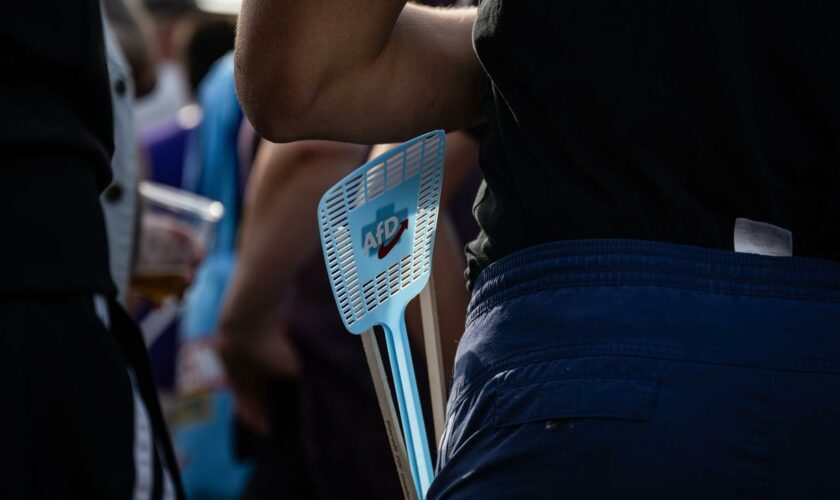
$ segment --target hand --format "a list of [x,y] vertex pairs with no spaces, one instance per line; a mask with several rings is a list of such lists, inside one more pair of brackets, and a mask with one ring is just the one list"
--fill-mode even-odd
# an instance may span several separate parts
[[272,317],[260,323],[259,327],[249,331],[226,329],[221,332],[217,341],[217,349],[225,366],[228,379],[235,401],[235,409],[242,422],[258,434],[264,435],[271,431],[266,392],[271,380],[277,377],[290,378],[296,376],[299,370],[297,357],[285,331],[277,320]]
[[150,301],[158,307],[167,297],[173,296],[180,299],[193,280],[195,271],[203,260],[205,251],[195,232],[183,223],[166,214],[149,214],[143,217],[136,263],[132,283],[132,294]]

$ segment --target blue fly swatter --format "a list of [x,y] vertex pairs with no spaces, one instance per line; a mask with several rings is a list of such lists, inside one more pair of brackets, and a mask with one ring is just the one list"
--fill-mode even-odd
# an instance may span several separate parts
[[410,352],[404,317],[405,306],[423,290],[430,276],[443,173],[445,138],[443,131],[434,131],[411,140],[360,167],[326,192],[319,204],[318,217],[323,251],[333,292],[344,324],[351,333],[363,334],[380,324],[384,330],[410,468],[419,497],[423,498],[433,478],[433,474],[425,428]]

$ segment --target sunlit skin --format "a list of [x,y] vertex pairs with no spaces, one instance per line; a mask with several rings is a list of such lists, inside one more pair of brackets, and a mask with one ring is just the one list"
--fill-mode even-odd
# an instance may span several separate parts
[[246,114],[262,136],[274,141],[285,142],[301,139],[324,139],[366,144],[402,141],[433,129],[457,130],[479,123],[482,119],[479,98],[480,66],[472,46],[471,35],[476,13],[475,8],[451,9],[430,8],[393,0],[362,2],[354,0],[244,0],[239,20],[235,62],[238,94]]
[[[245,423],[259,432],[268,432],[269,425],[263,393],[264,386],[273,376],[292,376],[298,371],[298,361],[291,345],[274,313],[277,305],[301,265],[319,250],[317,224],[314,215],[323,192],[369,158],[367,147],[349,144],[313,141],[288,144],[263,143],[254,165],[245,200],[244,222],[241,229],[237,271],[230,285],[222,312],[219,345],[236,399],[237,411]],[[435,277],[445,377],[451,377],[457,342],[463,332],[468,296],[463,278],[464,256],[451,222],[444,212],[438,225],[433,266]],[[446,162],[447,171],[442,197],[444,205],[476,166],[477,142],[463,133],[449,135]],[[412,341],[419,347],[423,342],[419,307],[415,301],[408,306],[406,320]],[[381,154],[386,148],[377,146],[372,154]]]

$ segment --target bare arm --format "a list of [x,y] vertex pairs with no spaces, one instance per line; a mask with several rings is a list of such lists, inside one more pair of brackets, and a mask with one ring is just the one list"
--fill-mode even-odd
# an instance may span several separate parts
[[459,129],[481,121],[478,86],[481,67],[472,48],[471,35],[476,9],[438,9],[405,4],[404,0],[245,0],[239,20],[236,53],[237,88],[244,110],[261,134],[271,140],[285,142],[305,138],[317,138],[369,144],[400,141],[434,128]]
[[347,173],[363,162],[368,148],[361,146],[317,141],[278,145],[264,143],[257,156],[246,196],[245,217],[240,235],[239,262],[222,312],[221,325],[223,332],[247,336],[249,332],[260,331],[257,327],[267,316],[273,313],[284,291],[301,265],[318,249],[317,205],[324,192]]
[[368,147],[311,141],[292,144],[263,144],[256,158],[246,194],[244,221],[241,231],[238,264],[222,309],[218,345],[236,401],[236,409],[242,421],[258,432],[266,432],[269,427],[264,388],[267,381],[277,375],[289,376],[297,371],[297,357],[275,314],[282,296],[302,262],[316,251],[318,239],[316,216],[317,203],[325,190],[363,160]]

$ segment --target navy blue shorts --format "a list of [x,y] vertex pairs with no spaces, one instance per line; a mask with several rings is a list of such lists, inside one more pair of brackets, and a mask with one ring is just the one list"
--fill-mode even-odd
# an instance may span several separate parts
[[471,302],[465,335],[460,343],[436,478],[427,497],[436,499],[649,498],[840,498],[840,263],[810,259],[768,257],[658,243],[620,240],[554,242],[520,251],[491,265],[479,276]]

